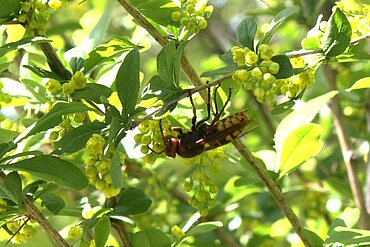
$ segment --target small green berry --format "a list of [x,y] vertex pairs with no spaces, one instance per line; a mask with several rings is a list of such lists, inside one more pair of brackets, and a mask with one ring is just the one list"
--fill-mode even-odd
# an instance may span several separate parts
[[204,19],[206,18],[201,17],[198,21],[198,25],[199,29],[203,30],[203,29],[207,28],[208,24],[206,20]]
[[171,15],[171,19],[176,22],[180,21],[182,19],[182,15],[181,12],[177,11],[173,12]]
[[75,89],[74,85],[72,83],[68,82],[69,83],[64,83],[62,86],[62,90],[64,94],[69,95],[74,93]]

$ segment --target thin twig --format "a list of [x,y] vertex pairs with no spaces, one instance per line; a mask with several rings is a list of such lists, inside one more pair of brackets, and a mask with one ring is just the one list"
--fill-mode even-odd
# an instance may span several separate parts
[[[285,53],[285,55],[289,57],[289,58],[300,57],[304,56],[317,54],[324,53],[324,50],[320,48],[319,49],[309,50],[301,49],[303,50],[294,51]],[[369,38],[370,37],[370,33],[367,34],[359,37],[358,37],[350,42],[350,46],[351,46],[355,45],[361,41]]]
[[[330,104],[330,108],[333,114],[335,128],[336,130],[340,146],[347,172],[347,174],[351,189],[354,199],[355,205],[359,208],[361,215],[359,223],[360,227],[364,229],[370,229],[370,216],[367,212],[365,202],[364,194],[359,179],[357,175],[358,173],[355,164],[353,164],[352,159],[353,150],[351,148],[351,142],[348,134],[345,128],[342,112],[339,100],[337,97],[332,99],[332,104]],[[335,82],[335,75],[334,71],[327,67],[324,72],[326,77],[327,82],[331,90],[337,90]]]
[[177,97],[171,100],[162,106],[159,107],[155,109],[152,109],[151,111],[141,118],[133,122],[130,128],[132,129],[136,127],[145,120],[153,118],[154,115],[164,109],[165,109],[183,99],[191,95],[206,89],[212,87],[225,81],[230,79],[231,77],[232,76],[227,76],[206,84],[204,84],[200,86],[189,89],[184,90],[184,93]]

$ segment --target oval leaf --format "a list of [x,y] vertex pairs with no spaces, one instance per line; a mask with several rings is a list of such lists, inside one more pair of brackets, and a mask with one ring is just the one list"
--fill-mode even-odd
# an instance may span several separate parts
[[326,57],[333,57],[338,55],[344,52],[350,44],[352,33],[352,29],[350,24],[345,14],[337,7],[334,12],[330,17],[327,24],[323,38],[323,49]]
[[54,156],[48,155],[40,155],[29,159],[24,160],[8,165],[2,166],[6,169],[11,170],[23,171],[28,172],[34,175],[47,181],[53,182],[62,186],[78,190],[82,189],[86,187],[88,183],[87,179],[83,172],[77,167],[71,163],[67,161]]
[[208,233],[222,227],[223,226],[222,222],[218,221],[213,221],[209,222],[201,223],[193,227],[187,232],[186,233],[187,236],[195,235],[204,234]]
[[175,60],[174,60],[176,52],[176,48],[175,43],[174,41],[170,41],[165,45],[159,53],[157,57],[157,69],[159,76],[161,80],[168,84],[175,84],[174,72],[175,64]]
[[370,88],[370,77],[366,77],[364,78],[363,78],[357,81],[348,89],[345,90],[348,92],[349,92],[353,90],[361,89]]
[[271,60],[279,64],[280,69],[279,69],[278,73],[274,75],[277,79],[284,79],[292,76],[293,74],[293,67],[290,62],[289,58],[285,55],[275,55],[277,56],[273,56]]
[[115,80],[116,90],[124,111],[126,117],[130,115],[135,109],[135,108],[139,94],[140,85],[139,81],[140,63],[140,58],[139,51],[135,49],[127,54],[118,71]]
[[105,215],[101,217],[97,223],[94,228],[95,236],[95,243],[96,247],[104,247],[107,240],[109,236],[111,227],[111,224],[108,216]]
[[62,116],[64,115],[92,110],[96,111],[94,109],[90,108],[84,104],[83,103],[75,102],[66,103],[64,102],[60,102],[56,104],[55,104],[53,108],[46,114],[40,119],[38,120],[36,124],[32,129],[25,137],[27,137],[49,129],[54,127],[63,121]]
[[81,89],[82,90],[77,90],[72,94],[71,95],[72,98],[77,99],[82,99],[94,101],[96,103],[101,104],[102,102],[100,98],[102,96],[109,98],[113,91],[109,88],[103,85],[94,83],[87,83],[85,88]]
[[125,190],[124,190],[120,196],[119,200],[116,207],[114,207],[113,212],[114,212],[119,215],[124,216],[128,215],[139,214],[147,211],[151,204],[151,199],[146,196],[143,191],[133,187],[130,187]]
[[257,29],[257,25],[256,21],[252,18],[247,18],[243,20],[242,20],[237,27],[236,32],[236,36],[239,43],[245,47],[247,47],[252,50],[254,50],[254,40]]
[[135,233],[132,239],[132,243],[134,247],[170,247],[171,245],[171,241],[168,235],[165,234],[159,230],[155,229],[150,229],[148,230],[142,231]]
[[65,203],[63,199],[60,196],[50,193],[46,194],[43,194],[41,197],[42,201],[42,205],[46,207],[49,211],[56,215],[65,207]]
[[90,52],[88,56],[84,62],[84,74],[86,74],[93,69],[98,65],[110,60],[112,60],[120,55],[124,52],[136,47],[138,46],[136,46],[127,39],[123,38],[114,38],[96,47],[94,50]]
[[273,35],[281,24],[288,18],[294,14],[299,12],[300,10],[301,9],[297,6],[291,6],[281,11],[274,17],[269,26],[267,31],[262,38],[259,43],[260,44],[266,44],[269,42]]
[[12,172],[6,175],[4,182],[6,189],[10,192],[12,196],[16,201],[17,205],[18,204],[21,202],[22,194],[22,184],[20,175],[15,171]]
[[281,151],[282,145],[286,137],[290,134],[291,130],[295,130],[300,126],[310,123],[324,105],[326,105],[331,98],[338,94],[338,91],[333,91],[328,93],[321,96],[315,98],[307,102],[306,102],[304,106],[300,108],[295,110],[283,119],[278,126],[274,136],[275,146],[276,151],[278,156],[277,160],[280,160],[279,155],[281,155]]
[[84,124],[76,128],[69,130],[61,139],[58,143],[58,146],[55,153],[56,153],[60,154],[65,152],[70,153],[72,153],[84,148],[86,143],[89,139],[94,133],[98,133],[104,128],[108,125],[107,124],[96,121],[90,123]]
[[285,138],[281,151],[280,158],[279,162],[277,166],[280,172],[280,178],[294,169],[305,161],[314,156],[322,149],[324,143],[320,140],[321,130],[321,126],[316,124],[308,124],[298,128],[294,130]]

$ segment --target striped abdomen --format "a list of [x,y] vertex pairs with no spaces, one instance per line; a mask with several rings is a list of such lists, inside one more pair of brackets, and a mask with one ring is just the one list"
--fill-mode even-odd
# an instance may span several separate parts
[[248,110],[244,110],[246,111],[239,112],[227,117],[220,120],[216,122],[216,123],[213,127],[208,129],[205,134],[206,150],[212,149],[226,144],[232,141],[233,139],[238,138],[244,129],[250,122],[248,118]]

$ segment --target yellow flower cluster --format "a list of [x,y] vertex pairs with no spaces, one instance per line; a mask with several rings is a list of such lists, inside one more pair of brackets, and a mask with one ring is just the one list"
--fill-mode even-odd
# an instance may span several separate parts
[[173,21],[180,22],[183,27],[192,33],[197,33],[201,30],[207,28],[208,24],[206,19],[210,17],[213,11],[213,6],[209,5],[208,7],[206,4],[207,1],[201,0],[181,0],[181,11],[176,11],[172,13],[171,17]]
[[49,79],[46,84],[45,86],[47,91],[51,93],[56,93],[60,91],[61,89],[63,94],[70,95],[74,93],[76,89],[77,90],[85,88],[87,80],[83,72],[79,71],[72,76],[71,80],[65,83],[61,84],[58,80],[54,79]]
[[[120,188],[115,188],[112,183],[112,177],[110,172],[110,168],[112,163],[112,153],[110,152],[107,156],[111,157],[103,157],[103,150],[105,145],[105,141],[103,137],[98,134],[93,134],[91,138],[87,141],[86,146],[87,151],[89,155],[86,164],[85,173],[88,178],[90,183],[95,186],[95,188],[103,192],[107,198],[114,197],[120,193]],[[120,153],[120,162],[124,163],[126,157],[124,153]]]

